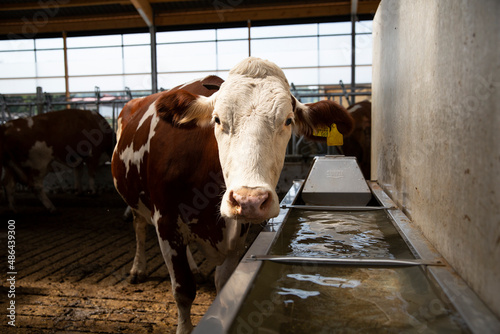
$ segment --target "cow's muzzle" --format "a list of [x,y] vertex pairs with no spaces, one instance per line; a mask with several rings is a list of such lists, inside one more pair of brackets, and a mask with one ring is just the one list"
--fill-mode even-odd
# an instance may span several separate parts
[[228,203],[231,211],[235,217],[239,217],[251,220],[265,220],[274,216],[273,210],[274,202],[273,194],[270,191],[263,188],[254,188],[242,187],[234,191],[230,189],[228,196]]

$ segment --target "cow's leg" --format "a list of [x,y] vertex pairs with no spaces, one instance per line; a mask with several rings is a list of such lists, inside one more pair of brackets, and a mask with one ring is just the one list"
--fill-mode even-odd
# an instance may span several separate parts
[[80,164],[73,169],[74,179],[74,190],[76,195],[81,195],[82,193],[82,182],[83,168],[83,164],[84,163]]
[[[193,328],[190,315],[191,307],[196,295],[196,286],[193,273],[189,267],[187,255],[187,248],[179,234],[174,231],[164,232],[169,229],[165,225],[169,223],[165,219],[159,218],[157,221],[157,233],[161,250],[171,278],[172,289],[178,310],[178,321],[177,334],[186,334],[191,332]],[[163,239],[164,235],[168,235],[168,239]]]
[[132,268],[131,268],[129,281],[133,284],[143,282],[147,279],[146,266],[147,262],[145,250],[146,237],[147,233],[147,227],[148,223],[142,216],[134,212],[134,218],[133,222],[136,235],[136,251],[134,259]]
[[43,185],[43,177],[41,180],[39,179],[35,181],[34,180],[34,184],[33,188],[35,193],[39,199],[48,211],[52,213],[56,211],[56,208],[47,196],[44,190]]
[[189,246],[187,246],[187,256],[190,268],[194,275],[199,273],[199,269],[190,250]]
[[222,264],[216,267],[215,276],[215,283],[218,294],[220,292],[237,266],[241,257],[245,251],[244,247],[247,234],[249,230],[249,224],[242,225],[235,220],[226,220],[226,226],[227,232],[226,236],[228,242],[226,252],[227,256]]
[[14,197],[15,189],[15,180],[12,171],[8,168],[4,168],[4,173],[5,171],[4,177],[2,182],[4,187],[6,196],[8,203],[9,208],[12,212],[16,212],[15,207],[15,201]]
[[89,190],[90,194],[94,195],[96,194],[95,179],[98,167],[98,160],[94,159],[88,159],[86,162],[87,166],[88,176]]
[[243,254],[244,250],[244,244],[245,238],[241,238],[241,245],[236,249],[230,252],[222,264],[216,267],[215,276],[215,283],[218,294],[222,289],[231,275],[234,271],[238,264],[240,259]]
[[131,217],[132,218],[133,218],[132,211],[131,207],[129,206],[128,205],[124,212],[122,218],[125,221],[129,221]]

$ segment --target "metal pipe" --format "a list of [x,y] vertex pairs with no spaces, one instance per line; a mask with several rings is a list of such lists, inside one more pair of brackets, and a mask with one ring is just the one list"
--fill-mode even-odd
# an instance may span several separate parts
[[251,20],[249,19],[247,20],[248,34],[248,55],[250,58],[251,54]]
[[99,112],[100,106],[100,88],[97,86],[95,86],[95,90],[96,106],[96,112],[99,113],[101,112]]
[[313,211],[370,211],[379,210],[392,209],[395,207],[377,206],[324,206],[302,205],[282,205],[281,208],[286,209],[308,210]]
[[[64,63],[65,83],[65,93],[66,101],[70,101],[69,82],[69,75],[68,64],[67,43],[67,32],[65,31],[62,33],[63,37],[63,45]],[[66,106],[68,110],[70,106],[69,104]]]
[[1,124],[6,122],[6,112],[7,106],[6,101],[3,95],[1,93],[0,95],[1,111],[2,119],[0,123]]
[[430,261],[418,259],[401,259],[367,258],[344,258],[304,257],[275,256],[271,255],[252,255],[247,259],[257,261],[270,261],[279,263],[294,264],[309,264],[313,265],[317,264],[334,265],[338,265],[345,266],[343,265],[356,266],[418,266],[422,265],[431,266],[444,266],[445,264],[439,260]]
[[[356,44],[355,40],[356,36],[356,31],[355,26],[356,20],[357,4],[357,0],[352,0],[351,7],[351,92],[354,93],[356,84],[355,75],[356,59],[355,55],[356,51]],[[351,95],[351,104],[355,104],[355,97]]]
[[157,56],[156,34],[156,26],[153,24],[149,29],[150,33],[150,37],[151,57],[151,76],[152,94],[154,94],[158,92],[158,83]]
[[39,115],[43,114],[44,110],[44,97],[42,87],[36,87],[36,92],[37,110],[37,115]]

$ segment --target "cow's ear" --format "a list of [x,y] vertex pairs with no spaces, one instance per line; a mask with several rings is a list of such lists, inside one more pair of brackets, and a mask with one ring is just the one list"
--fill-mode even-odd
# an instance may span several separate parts
[[217,76],[213,75],[209,75],[201,80],[201,84],[207,89],[209,90],[213,90],[218,91],[224,80],[223,80]]
[[322,100],[316,103],[304,104],[300,102],[292,95],[292,105],[294,108],[295,119],[294,120],[294,130],[297,134],[306,136],[308,139],[315,140],[325,140],[326,138],[313,136],[313,133],[317,130],[327,127],[330,127],[334,122],[337,126],[337,130],[345,136],[348,136],[352,131],[354,126],[354,122],[348,111],[344,107],[333,101],[329,100]]
[[189,128],[198,126],[202,127],[207,126],[210,124],[214,107],[216,94],[214,94],[209,97],[201,96],[193,94],[185,90],[180,89],[175,91],[163,93],[156,101],[156,108],[159,115],[164,120],[173,124],[174,125]]

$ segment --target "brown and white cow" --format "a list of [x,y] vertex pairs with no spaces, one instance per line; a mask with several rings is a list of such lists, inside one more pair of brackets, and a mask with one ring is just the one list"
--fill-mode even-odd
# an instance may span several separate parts
[[365,179],[370,179],[371,165],[371,101],[366,100],[350,105],[347,109],[353,118],[355,124],[353,132],[349,136],[344,139],[343,151],[346,156],[355,156]]
[[[258,223],[278,215],[279,205],[275,189],[284,161],[286,147],[293,130],[312,138],[314,129],[335,123],[344,135],[351,131],[352,119],[343,107],[331,101],[322,101],[307,105],[302,104],[291,95],[289,85],[282,70],[273,63],[256,58],[246,58],[229,72],[227,82],[212,76],[160,93],[132,101],[122,110],[118,140],[112,160],[112,170],[116,188],[133,211],[137,242],[136,254],[131,271],[132,281],[143,280],[146,272],[146,260],[144,251],[146,224],[155,225],[163,256],[170,274],[174,296],[178,307],[178,333],[189,333],[192,328],[190,309],[196,293],[195,282],[190,266],[188,243],[195,240],[216,264],[216,288],[220,290],[238,263],[250,223]],[[220,90],[214,89],[219,84]]]
[[44,191],[43,180],[49,171],[60,172],[68,167],[75,169],[75,187],[77,192],[82,192],[81,179],[83,164],[87,165],[89,177],[89,190],[95,194],[94,178],[99,163],[111,159],[113,132],[106,120],[96,112],[74,109],[59,111],[55,111],[31,117],[12,120],[0,125],[0,148],[2,165],[4,172],[3,184],[5,188],[10,210],[15,211],[14,204],[14,194],[16,181],[32,188],[45,207],[51,212],[55,211],[55,207]]

